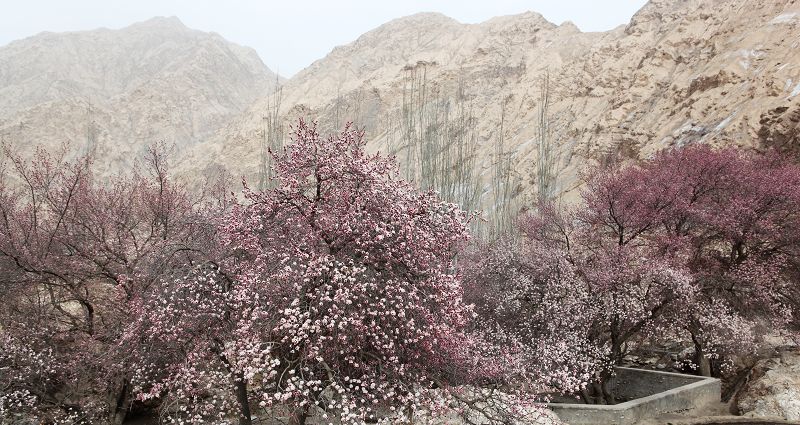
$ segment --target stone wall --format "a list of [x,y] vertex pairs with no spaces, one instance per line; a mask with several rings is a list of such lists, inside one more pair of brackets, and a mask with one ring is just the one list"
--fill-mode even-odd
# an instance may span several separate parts
[[551,403],[547,406],[556,413],[560,419],[570,425],[631,425],[661,414],[700,407],[720,400],[721,385],[719,379],[672,373],[629,368],[617,368],[617,376],[612,384],[615,392],[623,398],[634,398],[629,401],[614,405],[599,405]]

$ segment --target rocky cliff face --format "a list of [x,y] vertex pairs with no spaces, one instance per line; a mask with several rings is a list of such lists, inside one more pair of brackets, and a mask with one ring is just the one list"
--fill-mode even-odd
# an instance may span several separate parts
[[98,30],[68,33],[44,33],[0,47],[0,136],[4,142],[25,148],[36,145],[53,146],[67,142],[74,151],[95,150],[100,168],[110,171],[129,165],[138,152],[149,144],[164,141],[181,149],[205,139],[235,116],[241,113],[257,99],[268,94],[275,84],[276,76],[263,64],[254,50],[230,43],[218,35],[188,29],[176,18],[155,18],[120,30]]
[[[459,85],[476,119],[480,147],[476,155],[485,188],[484,201],[491,198],[490,170],[499,157],[494,152],[500,136],[500,120],[503,115],[503,140],[512,154],[519,194],[534,193],[542,75],[550,75],[550,101],[547,115],[556,149],[558,190],[573,198],[580,184],[579,174],[590,166],[611,161],[643,158],[662,148],[690,143],[734,144],[757,147],[772,146],[796,151],[800,105],[800,3],[796,0],[652,0],[625,26],[603,33],[581,33],[572,23],[553,24],[534,13],[496,18],[470,26],[436,14],[420,14],[392,21],[331,52],[288,81],[283,88],[282,110],[289,123],[301,116],[318,120],[324,130],[332,130],[348,119],[363,125],[374,149],[402,152],[395,124],[407,92],[410,72],[425,73],[429,90],[446,96],[457,92]],[[197,145],[189,155],[193,170],[210,166],[234,167],[241,174],[252,176],[256,173],[256,152],[265,109],[276,100],[269,97],[256,102],[252,108],[203,145]]]
[[748,381],[736,399],[738,413],[756,417],[769,417],[783,420],[794,421],[800,420],[800,353],[791,351],[781,352],[778,357],[759,360],[750,372]]
[[[772,147],[799,154],[800,85],[800,0],[652,0],[626,25],[604,33],[582,33],[572,23],[552,24],[536,13],[494,18],[479,24],[463,24],[439,14],[423,13],[391,21],[336,49],[283,84],[280,115],[288,125],[300,117],[318,120],[323,131],[332,131],[350,119],[364,127],[372,149],[396,153],[404,161],[403,108],[408,106],[411,81],[419,98],[422,78],[427,103],[447,99],[468,109],[478,146],[473,156],[481,187],[481,205],[491,207],[495,165],[507,158],[514,172],[514,196],[523,200],[535,195],[543,76],[549,74],[548,135],[555,147],[553,158],[558,191],[568,198],[577,196],[581,172],[596,164],[644,158],[662,148],[690,143],[734,144],[759,148]],[[117,31],[103,30],[64,34],[43,34],[0,48],[0,137],[14,144],[53,143],[68,140],[99,153],[109,170],[126,164],[143,145],[162,139],[178,144],[179,171],[192,176],[222,168],[257,180],[266,116],[278,99],[268,91],[275,78],[251,50],[225,42],[219,36],[190,30],[174,19],[159,18]]]

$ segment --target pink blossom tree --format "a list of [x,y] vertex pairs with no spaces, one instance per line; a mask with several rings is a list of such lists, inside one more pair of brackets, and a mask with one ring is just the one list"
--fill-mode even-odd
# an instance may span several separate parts
[[[521,217],[517,227],[520,236],[515,241],[498,244],[483,258],[501,258],[499,267],[479,263],[478,268],[488,271],[490,279],[478,279],[477,284],[484,290],[479,298],[486,304],[494,304],[487,310],[477,310],[488,318],[499,318],[500,326],[527,329],[529,339],[545,353],[552,353],[559,362],[544,362],[545,370],[562,370],[582,379],[575,386],[563,388],[567,392],[578,391],[587,403],[615,403],[615,397],[608,385],[614,366],[622,360],[628,349],[648,336],[660,334],[684,313],[697,291],[687,274],[676,265],[649,255],[649,251],[641,247],[619,245],[619,237],[607,238],[596,236],[603,230],[591,227],[577,218],[586,211],[559,212],[552,205],[541,205],[537,214]],[[538,360],[549,358],[539,355]]]
[[[248,425],[255,405],[259,416],[274,414],[287,416],[291,423],[304,423],[309,414],[352,423],[372,420],[409,421],[413,415],[445,408],[451,402],[474,405],[483,392],[455,388],[468,383],[476,388],[495,388],[502,383],[514,358],[511,352],[467,331],[473,312],[462,300],[462,284],[453,262],[457,249],[467,241],[467,215],[454,204],[441,202],[433,192],[420,192],[400,178],[394,160],[366,153],[363,134],[349,127],[335,137],[323,138],[311,127],[301,121],[294,134],[294,143],[282,153],[273,153],[277,179],[274,189],[258,192],[245,188],[244,199],[221,223],[224,249],[230,254],[220,267],[197,269],[193,275],[163,282],[163,289],[142,305],[161,305],[158,310],[146,309],[132,334],[146,336],[142,348],[165,344],[174,346],[174,354],[163,365],[142,362],[140,398],[164,397],[174,419],[199,423],[231,416]],[[482,410],[494,422],[502,421],[500,410]]]
[[513,239],[505,237],[493,242],[477,244],[459,260],[465,283],[465,300],[476,307],[475,327],[484,330],[497,345],[518,347],[518,365],[533,384],[530,390],[550,394],[570,394],[583,390],[599,369],[605,354],[589,340],[588,322],[584,320],[588,314],[589,295],[576,272],[576,268],[564,256],[562,251],[545,248],[524,238]]
[[689,275],[696,294],[683,309],[681,328],[690,335],[696,350],[695,360],[703,374],[710,375],[709,359],[733,350],[746,351],[755,345],[756,326],[762,321],[770,323],[773,331],[784,332],[796,305],[791,295],[798,287],[792,277],[798,252],[800,168],[771,153],[764,155],[741,151],[734,148],[716,149],[701,145],[664,151],[641,164],[600,173],[590,184],[584,196],[586,207],[577,217],[581,227],[593,230],[587,237],[593,250],[615,245],[644,252],[643,258],[665,258]]
[[709,359],[732,349],[742,351],[754,345],[754,327],[761,321],[767,321],[775,332],[786,331],[793,307],[797,307],[791,296],[797,286],[792,278],[795,268],[790,265],[797,260],[800,224],[797,208],[800,204],[800,168],[771,153],[761,155],[730,148],[716,150],[703,145],[665,151],[640,165],[619,169],[594,180],[587,193],[588,214],[584,214],[584,222],[602,225],[609,239],[617,238],[622,243],[646,247],[657,255],[674,258],[689,274],[700,290],[682,323],[695,345],[697,362],[703,374],[711,374]]
[[[706,146],[695,146],[684,149],[663,152],[641,167],[647,178],[640,185],[672,186],[675,191],[674,201],[662,218],[660,227],[653,237],[663,250],[683,250],[687,267],[701,286],[703,297],[698,304],[719,306],[717,317],[692,315],[686,326],[695,344],[697,359],[703,374],[710,374],[708,358],[716,356],[715,347],[726,346],[724,335],[747,334],[761,321],[769,323],[773,332],[791,332],[787,326],[800,305],[792,294],[797,294],[796,274],[800,244],[800,167],[771,152],[763,155],[731,148],[715,150]],[[738,340],[728,338],[730,348],[742,346]]]
[[[786,330],[797,301],[796,269],[800,168],[773,155],[758,155],[730,149],[716,150],[703,146],[666,151],[639,165],[597,171],[583,193],[583,204],[563,212],[545,204],[520,221],[521,242],[506,248],[506,257],[529,258],[528,262],[541,262],[545,252],[555,252],[572,267],[573,287],[582,288],[563,301],[570,305],[584,303],[581,308],[571,308],[586,325],[588,340],[606,352],[607,365],[617,364],[635,342],[654,337],[690,338],[696,349],[696,362],[704,375],[711,373],[708,360],[728,352],[749,350],[756,345],[757,325],[765,320],[778,332]],[[564,273],[529,266],[515,269],[522,277],[508,278],[514,288],[524,288],[527,282],[551,282]],[[600,394],[606,403],[615,401],[603,386],[610,369],[605,374],[601,373],[595,395]],[[539,253],[525,254],[532,247]]]

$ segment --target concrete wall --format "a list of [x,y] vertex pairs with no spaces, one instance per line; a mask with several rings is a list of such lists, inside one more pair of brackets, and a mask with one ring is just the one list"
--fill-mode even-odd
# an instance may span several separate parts
[[674,412],[702,406],[709,403],[719,401],[721,388],[719,379],[671,373],[628,368],[617,368],[617,378],[614,384],[616,393],[623,397],[641,397],[615,405],[600,405],[549,403],[548,407],[556,413],[560,419],[570,425],[631,425],[645,419],[652,418],[663,413]]

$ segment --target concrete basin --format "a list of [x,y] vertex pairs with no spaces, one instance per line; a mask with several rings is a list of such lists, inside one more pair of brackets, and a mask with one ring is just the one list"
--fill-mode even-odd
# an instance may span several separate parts
[[661,414],[681,411],[700,407],[720,400],[721,387],[719,379],[674,373],[619,367],[616,371],[616,376],[610,384],[616,396],[629,401],[613,405],[596,405],[573,403],[548,403],[547,406],[557,414],[561,420],[570,425],[632,425],[641,421],[654,418]]

